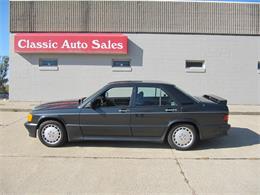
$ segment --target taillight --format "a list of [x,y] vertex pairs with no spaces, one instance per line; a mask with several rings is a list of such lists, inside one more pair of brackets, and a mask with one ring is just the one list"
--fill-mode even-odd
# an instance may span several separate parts
[[228,113],[227,115],[224,115],[224,122],[228,122],[229,117]]

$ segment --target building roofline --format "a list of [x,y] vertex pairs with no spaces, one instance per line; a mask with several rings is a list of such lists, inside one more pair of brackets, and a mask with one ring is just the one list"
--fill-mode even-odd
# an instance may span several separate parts
[[[233,0],[229,1],[221,0],[203,0],[121,0],[119,1],[133,2],[139,2],[137,1],[144,2],[187,2],[204,3],[226,3],[230,4],[234,3],[243,4],[259,4],[260,2],[252,1],[239,1]],[[12,2],[19,1],[35,1],[33,2],[42,1],[54,1],[52,0],[8,0]],[[78,0],[81,1],[105,1],[103,0]],[[54,0],[57,1],[74,1],[72,0]],[[117,1],[119,0],[107,0],[110,1]]]
[[259,15],[260,3],[251,4],[249,3],[237,3],[218,1],[112,1],[74,1],[10,1],[10,33],[21,32],[27,33],[30,32],[76,32],[81,33],[85,32],[114,33],[158,33],[203,34],[253,35],[259,35]]

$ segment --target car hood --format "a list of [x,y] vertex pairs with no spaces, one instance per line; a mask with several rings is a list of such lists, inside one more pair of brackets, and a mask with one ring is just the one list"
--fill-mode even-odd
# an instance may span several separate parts
[[73,99],[75,100],[68,100],[52,102],[45,103],[37,106],[32,110],[45,110],[62,109],[68,109],[77,108],[79,105],[79,100],[77,99]]

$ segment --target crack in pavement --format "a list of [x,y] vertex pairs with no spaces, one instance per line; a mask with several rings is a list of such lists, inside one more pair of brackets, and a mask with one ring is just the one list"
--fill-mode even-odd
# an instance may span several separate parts
[[172,156],[173,156],[177,166],[179,169],[180,173],[184,179],[184,181],[188,187],[191,191],[192,195],[196,195],[196,191],[195,190],[191,185],[187,177],[184,172],[183,168],[182,168],[180,163],[173,150],[171,149]]
[[0,154],[0,158],[52,158],[69,159],[109,159],[114,160],[112,159],[129,160],[174,160],[174,158],[158,158],[140,157],[121,157],[105,156],[101,157],[103,156],[65,156],[47,155],[36,156],[24,155],[4,155]]
[[27,117],[22,117],[14,121],[7,124],[0,124],[1,129],[2,128],[5,128],[14,124],[16,124],[16,123],[21,121]]
[[182,168],[180,163],[178,159],[176,157],[175,159],[176,163],[180,171],[180,173],[183,177],[185,182],[190,190],[191,190],[192,194],[192,195],[196,195],[196,191],[195,190],[191,185],[188,179],[183,170],[183,168]]
[[123,156],[125,157],[109,156],[71,156],[59,155],[61,156],[55,155],[41,155],[37,156],[37,155],[32,156],[28,155],[10,155],[0,154],[0,158],[50,158],[73,159],[77,158],[80,159],[111,159],[134,160],[231,160],[229,161],[234,160],[260,160],[260,158],[256,157],[242,158],[216,158],[202,157],[196,158],[198,157],[193,158],[189,157],[188,158],[180,157],[161,157],[156,158],[152,157],[131,157]]

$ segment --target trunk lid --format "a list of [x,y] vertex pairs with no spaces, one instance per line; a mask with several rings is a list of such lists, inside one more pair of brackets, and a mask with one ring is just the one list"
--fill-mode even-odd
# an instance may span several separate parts
[[227,100],[221,97],[215,95],[209,94],[211,95],[206,94],[208,95],[204,95],[199,97],[195,96],[197,97],[193,97],[199,101],[199,102],[204,103],[214,104],[227,105]]
[[214,95],[204,95],[200,97],[195,97],[195,99],[196,99],[200,102],[202,110],[209,111],[221,111],[228,112],[227,101],[227,100],[218,96]]

